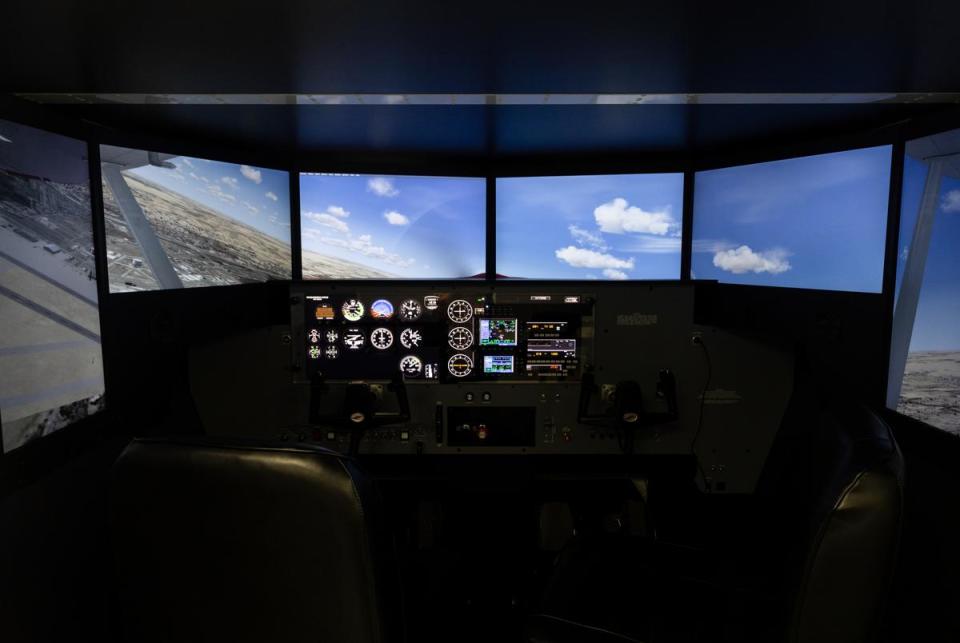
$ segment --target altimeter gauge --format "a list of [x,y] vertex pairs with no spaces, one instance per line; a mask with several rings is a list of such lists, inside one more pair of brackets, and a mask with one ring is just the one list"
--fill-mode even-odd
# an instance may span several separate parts
[[409,322],[418,320],[421,316],[423,311],[421,304],[416,299],[407,299],[401,302],[399,310],[399,316],[403,321],[407,321]]

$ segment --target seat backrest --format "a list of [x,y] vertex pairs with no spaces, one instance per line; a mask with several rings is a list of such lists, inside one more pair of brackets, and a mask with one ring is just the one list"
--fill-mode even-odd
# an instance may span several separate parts
[[112,493],[112,529],[116,563],[116,619],[121,640],[142,642],[235,641],[379,643],[385,639],[367,511],[373,503],[366,499],[365,483],[350,462],[334,452],[302,446],[259,446],[248,443],[191,439],[183,440],[134,440],[115,463]]
[[864,407],[859,406],[841,411],[833,410],[821,417],[819,428],[824,435],[830,435],[830,447],[816,451],[822,461],[814,478],[819,482],[810,507],[806,550],[798,580],[787,640],[793,643],[859,643],[873,640],[878,633],[885,601],[896,560],[902,512],[903,459],[889,427],[882,419]]

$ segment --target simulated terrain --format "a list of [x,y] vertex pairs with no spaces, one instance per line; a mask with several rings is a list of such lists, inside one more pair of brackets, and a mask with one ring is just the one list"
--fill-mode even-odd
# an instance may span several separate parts
[[899,412],[932,425],[956,435],[960,435],[960,351],[952,352],[913,352],[908,355],[898,408]]
[[[197,287],[261,282],[273,279],[289,279],[291,275],[291,248],[289,244],[223,214],[207,206],[126,172],[124,177],[185,287]],[[110,292],[123,292],[155,289],[159,287],[134,236],[130,231],[108,184],[104,182],[103,186]]]

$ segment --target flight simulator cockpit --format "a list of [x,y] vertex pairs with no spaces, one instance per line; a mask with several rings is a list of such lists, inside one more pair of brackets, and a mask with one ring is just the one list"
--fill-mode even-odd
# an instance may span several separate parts
[[[532,643],[909,640],[912,620],[885,612],[894,601],[915,618],[925,570],[945,548],[929,550],[922,534],[960,535],[921,499],[947,479],[960,428],[957,234],[960,208],[960,132],[956,113],[804,144],[702,147],[684,155],[532,156],[486,152],[474,160],[385,150],[280,152],[202,137],[190,142],[90,120],[119,106],[228,115],[234,96],[138,97],[25,94],[0,103],[0,419],[2,426],[0,525],[20,525],[4,563],[19,588],[49,582],[64,619],[40,619],[35,602],[5,588],[25,640],[90,639],[109,641],[512,641]],[[421,107],[438,120],[475,109],[513,124],[499,132],[506,140],[525,128],[518,107],[558,114],[584,96],[456,95],[450,104],[414,95],[248,97],[257,107],[351,109],[366,119],[393,109],[415,127]],[[588,107],[640,109],[641,101],[596,95]],[[65,545],[41,565],[36,551],[55,532]]]

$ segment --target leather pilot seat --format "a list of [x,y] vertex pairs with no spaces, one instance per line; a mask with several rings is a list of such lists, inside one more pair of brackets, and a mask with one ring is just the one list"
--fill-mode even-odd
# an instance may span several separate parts
[[400,639],[386,610],[383,589],[392,582],[388,566],[383,565],[375,519],[376,505],[369,486],[350,460],[328,450],[301,445],[259,445],[248,442],[200,439],[135,440],[131,443],[115,463],[112,490],[112,533],[116,562],[115,615],[118,637],[125,642],[167,642],[220,641],[370,643]]
[[[759,553],[743,565],[744,570],[760,567],[773,570],[772,581],[760,588],[770,613],[782,613],[772,631],[755,637],[740,636],[737,640],[785,641],[789,643],[867,643],[881,634],[884,603],[896,560],[902,513],[903,459],[888,424],[866,407],[856,406],[819,413],[803,413],[780,431],[764,472],[764,483],[771,492],[760,519],[767,523],[761,537],[744,547]],[[724,631],[749,631],[741,625],[759,620],[757,609],[736,610],[705,620],[701,595],[710,603],[722,602],[723,583],[677,584],[667,564],[666,572],[653,572],[659,565],[649,564],[650,575],[628,579],[619,586],[633,587],[631,611],[642,613],[643,626],[624,633],[615,626],[617,614],[591,615],[589,622],[572,616],[570,607],[581,594],[570,590],[564,576],[577,577],[578,569],[555,575],[553,583],[565,600],[551,602],[549,593],[540,612],[528,618],[527,637],[531,643],[602,642],[696,640],[725,640]],[[663,619],[661,607],[685,606],[686,622],[709,621],[713,629],[704,636],[679,635]],[[741,589],[748,574],[733,574],[733,585]],[[659,550],[654,546],[648,555],[657,557]]]

